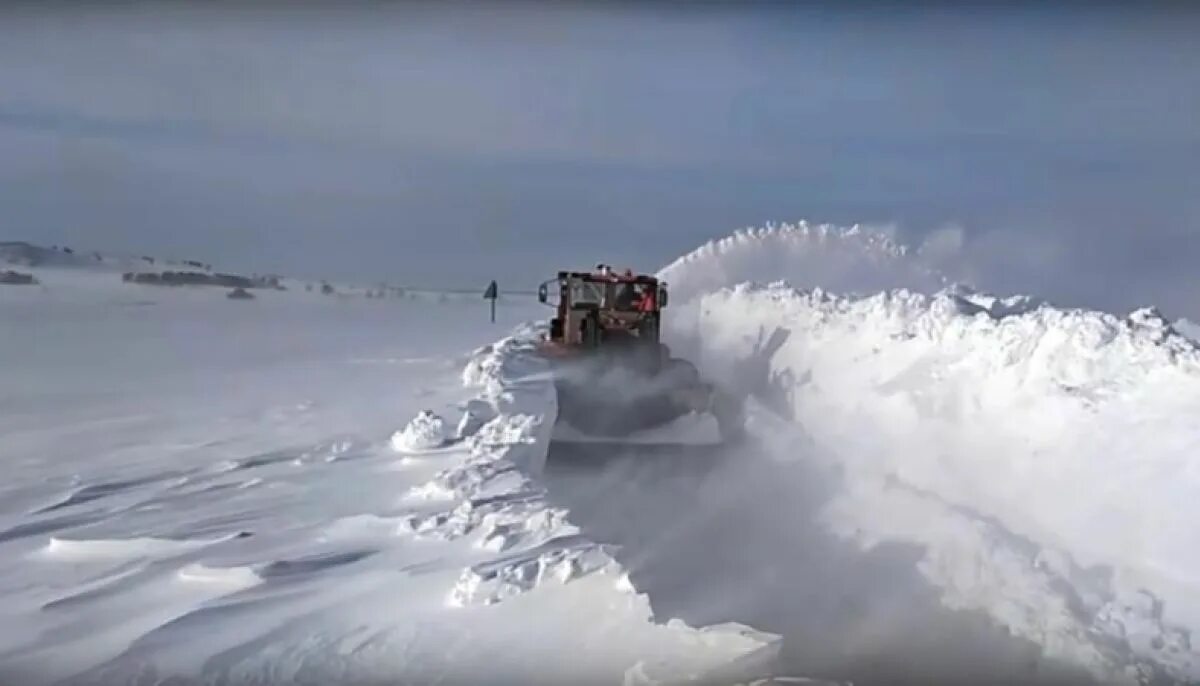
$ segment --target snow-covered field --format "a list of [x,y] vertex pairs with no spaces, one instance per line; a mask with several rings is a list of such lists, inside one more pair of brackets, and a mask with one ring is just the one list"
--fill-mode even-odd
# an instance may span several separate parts
[[673,288],[667,331],[673,349],[748,398],[748,442],[720,450],[550,448],[555,394],[529,344],[547,310],[520,297],[503,300],[494,326],[479,298],[338,299],[293,290],[230,302],[219,289],[128,286],[102,270],[40,270],[43,287],[0,288],[0,465],[0,681],[86,683],[490,683],[734,683],[771,671],[874,683],[1035,683],[1200,680],[1200,659],[1190,637],[1200,626],[1200,540],[1190,506],[1200,488],[1194,457],[1200,447],[1200,355],[1187,321],[1171,326],[1150,309],[1121,316],[1056,308],[1026,297],[995,297],[947,284],[924,257],[867,230],[796,226],[741,232],[682,257],[660,272]]
[[[256,301],[228,301],[222,289],[157,288],[122,284],[112,273],[40,270],[43,286],[0,290],[0,437],[0,561],[0,680],[4,683],[157,683],[171,678],[208,683],[649,683],[662,678],[760,671],[775,648],[771,638],[739,626],[698,630],[651,620],[648,600],[630,589],[622,569],[546,501],[538,479],[554,394],[513,327],[545,313],[534,301],[502,301],[494,326],[481,299],[337,300],[293,291],[261,293]],[[440,431],[414,431],[406,424],[428,409],[444,422]],[[447,439],[442,446],[421,442],[437,432]]]

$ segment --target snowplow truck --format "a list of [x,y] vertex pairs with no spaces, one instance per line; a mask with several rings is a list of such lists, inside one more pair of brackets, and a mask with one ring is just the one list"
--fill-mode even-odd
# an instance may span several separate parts
[[710,415],[716,422],[722,443],[741,435],[742,419],[740,402],[701,378],[694,364],[671,356],[670,350],[660,340],[662,310],[668,303],[667,285],[650,275],[617,274],[602,266],[593,272],[559,272],[556,278],[540,284],[538,299],[547,305],[556,295],[555,313],[541,348],[552,364],[559,409],[558,421],[590,436],[618,439],[666,425],[689,414]]

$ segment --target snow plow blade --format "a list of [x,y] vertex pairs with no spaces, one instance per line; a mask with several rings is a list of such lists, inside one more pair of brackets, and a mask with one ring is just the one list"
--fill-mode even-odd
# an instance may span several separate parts
[[669,366],[656,373],[641,371],[611,356],[598,356],[580,360],[556,360],[553,364],[559,411],[552,438],[555,443],[569,443],[596,449],[623,446],[686,448],[725,445],[741,437],[743,429],[741,401],[710,384],[702,382],[692,364],[674,359]]

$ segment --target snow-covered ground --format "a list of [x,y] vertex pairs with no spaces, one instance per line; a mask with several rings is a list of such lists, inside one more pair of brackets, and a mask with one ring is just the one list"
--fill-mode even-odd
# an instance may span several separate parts
[[1147,310],[1121,315],[1060,309],[1028,297],[995,297],[948,283],[934,266],[947,258],[910,250],[871,230],[798,225],[739,232],[682,257],[660,271],[672,288],[666,333],[673,350],[748,399],[748,441],[729,447],[550,446],[555,394],[529,344],[547,310],[519,297],[502,300],[495,326],[479,297],[330,298],[298,288],[230,302],[220,289],[133,287],[99,270],[39,270],[43,286],[0,289],[0,465],[0,677],[71,683],[155,683],[175,676],[207,683],[732,683],[770,670],[871,683],[1059,683],[1076,678],[1123,683],[1200,680],[1200,658],[1190,636],[1200,628],[1200,543],[1191,506],[1200,487],[1194,456],[1200,449],[1200,359],[1194,326]]
[[150,287],[125,284],[109,272],[41,269],[42,286],[0,289],[0,465],[0,681],[7,683],[155,683],[173,678],[208,683],[651,683],[703,676],[722,679],[760,672],[775,651],[772,637],[738,626],[694,629],[652,618],[647,598],[634,592],[607,550],[578,533],[563,510],[547,504],[539,477],[554,405],[552,388],[528,351],[528,322],[546,312],[529,300],[501,300],[498,325],[489,324],[482,299],[339,300],[301,291],[261,292],[254,301],[229,301],[223,289]]

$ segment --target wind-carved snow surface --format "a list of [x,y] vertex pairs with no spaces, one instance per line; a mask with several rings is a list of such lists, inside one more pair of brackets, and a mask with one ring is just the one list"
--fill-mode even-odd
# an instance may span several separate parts
[[[335,683],[655,684],[732,682],[751,679],[769,669],[778,647],[776,637],[736,623],[696,629],[657,615],[607,549],[581,532],[566,509],[548,503],[542,471],[555,409],[553,388],[526,327],[473,354],[458,355],[498,336],[478,302],[340,301],[292,289],[246,303],[228,301],[221,292],[143,290],[103,275],[46,273],[44,290],[4,293],[0,305],[4,328],[0,394],[0,456],[6,469],[0,494],[0,683],[84,685],[127,683],[218,684]],[[532,299],[500,303],[499,314],[510,326],[544,312]]]
[[[672,343],[690,349],[703,372],[747,393],[799,425],[809,442],[774,457],[821,463],[841,475],[819,518],[828,530],[867,549],[891,543],[917,544],[922,552],[915,564],[948,608],[980,611],[1015,635],[1032,640],[1050,657],[1083,666],[1099,681],[1200,680],[1200,531],[1195,503],[1200,495],[1200,349],[1151,308],[1123,316],[1058,308],[1027,298],[1001,298],[921,280],[922,266],[906,271],[904,251],[855,231],[800,226],[739,233],[682,258],[660,273],[675,285],[668,334]],[[752,357],[774,333],[777,346],[766,359]],[[811,286],[828,284],[841,290],[868,295],[838,295]]]

